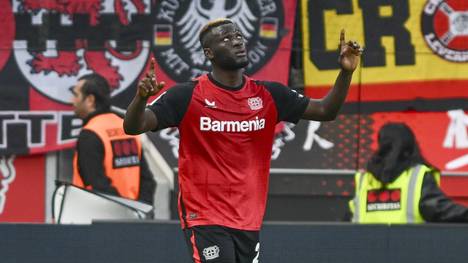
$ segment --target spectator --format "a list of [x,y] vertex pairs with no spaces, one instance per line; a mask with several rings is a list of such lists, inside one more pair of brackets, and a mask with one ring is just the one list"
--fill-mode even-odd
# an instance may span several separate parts
[[126,135],[123,129],[123,119],[110,111],[110,88],[106,79],[97,74],[91,74],[81,77],[76,85],[72,89],[73,96],[72,103],[76,115],[83,120],[83,128],[79,135],[73,163],[73,184],[80,187],[134,200],[138,200],[153,205],[155,182],[142,155],[141,140],[136,136]]
[[378,134],[378,148],[370,159],[368,163],[366,172],[358,172],[355,176],[355,198],[349,202],[350,211],[353,215],[352,221],[358,223],[412,223],[435,222],[468,222],[468,208],[455,203],[444,194],[439,187],[440,179],[440,172],[432,165],[427,162],[421,154],[416,138],[410,128],[405,123],[388,123],[381,128]]

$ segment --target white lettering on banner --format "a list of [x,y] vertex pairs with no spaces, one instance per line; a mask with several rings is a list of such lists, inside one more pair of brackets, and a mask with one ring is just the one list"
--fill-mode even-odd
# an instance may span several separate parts
[[183,59],[176,53],[174,48],[172,48],[168,50],[161,53],[162,57],[166,58],[165,59],[165,63],[169,66],[170,69],[174,70],[175,73],[180,74],[185,70],[189,70],[189,65],[183,61]]
[[324,149],[329,149],[333,147],[334,145],[333,143],[321,137],[316,133],[317,131],[320,127],[321,123],[316,121],[309,121],[306,138],[303,146],[303,150],[306,151],[310,151],[313,145],[314,141],[316,141],[319,147],[323,148]]
[[[468,134],[467,130],[468,126],[468,115],[465,114],[463,110],[454,110],[446,112],[451,120],[443,143],[443,147],[445,148],[468,149]],[[460,168],[468,164],[468,153],[451,161],[446,164],[446,168],[450,170]]]
[[157,15],[157,16],[159,19],[163,19],[171,23],[173,22],[175,13],[180,6],[180,5],[179,1],[173,0],[165,0],[167,1],[163,1],[160,3],[161,7]]
[[62,111],[58,113],[58,120],[57,124],[58,128],[57,135],[57,144],[61,145],[64,144],[74,142],[80,133],[83,121],[76,116],[74,112],[71,111],[67,112]]
[[294,131],[292,129],[295,125],[291,123],[284,123],[284,127],[280,133],[276,134],[272,148],[272,154],[271,159],[274,160],[278,159],[282,150],[282,148],[286,143],[287,142],[294,140],[296,136]]
[[434,14],[437,9],[437,8],[441,2],[445,1],[443,0],[429,0],[426,6],[425,7],[424,12],[429,15],[430,15]]
[[438,40],[434,33],[431,33],[424,36],[429,46],[439,55],[447,59],[448,60],[458,62],[464,62],[468,60],[468,51],[460,51],[452,50],[447,48],[439,41]]
[[208,117],[200,117],[200,131],[226,132],[248,132],[260,130],[265,128],[265,124],[266,122],[264,118],[259,119],[258,116],[253,120],[245,121],[223,121],[213,120]]
[[248,57],[250,62],[253,62],[248,65],[248,68],[253,66],[254,63],[257,63],[261,61],[261,59],[263,59],[267,53],[268,47],[259,42],[255,46],[248,50]]
[[276,3],[272,0],[257,0],[257,1],[259,5],[261,10],[262,16],[265,16],[269,14],[274,13],[277,9]]
[[15,179],[16,175],[16,171],[13,162],[15,158],[15,156],[5,157],[7,156],[2,156],[0,159],[0,210],[0,214],[4,213],[3,212],[6,201],[6,194],[9,188],[9,186]]
[[56,132],[57,144],[60,145],[76,140],[73,138],[78,134],[81,124],[74,116],[73,112],[41,111],[0,111],[0,125],[1,133],[0,140],[0,149],[8,149],[8,138],[16,136],[8,132],[14,128],[25,130],[26,135],[24,139],[28,148],[37,148],[46,146],[46,127],[49,125],[57,125],[58,127]]
[[[334,147],[334,143],[327,140],[318,135],[317,132],[321,125],[321,123],[316,121],[309,121],[305,140],[302,148],[305,151],[310,151],[312,148],[315,141],[319,147],[326,150],[330,149]],[[274,141],[272,155],[272,160],[276,160],[279,156],[281,152],[281,147],[285,145],[286,142],[294,140],[296,134],[292,130],[293,124],[287,123],[284,128],[282,132],[285,136],[277,136]],[[297,94],[301,97],[303,95]]]

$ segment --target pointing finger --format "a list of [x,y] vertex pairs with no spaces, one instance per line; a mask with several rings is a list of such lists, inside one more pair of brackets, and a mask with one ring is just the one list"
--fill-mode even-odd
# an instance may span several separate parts
[[154,66],[155,60],[153,57],[150,62],[150,74],[154,74]]
[[150,74],[153,76],[155,76],[155,64],[156,62],[154,58],[151,59],[150,70]]

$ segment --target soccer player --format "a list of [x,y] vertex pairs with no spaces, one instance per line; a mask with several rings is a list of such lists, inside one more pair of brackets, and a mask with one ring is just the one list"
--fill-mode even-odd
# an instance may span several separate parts
[[245,67],[249,64],[244,38],[238,26],[229,19],[220,19],[209,22],[202,28],[199,37],[205,56],[211,61],[212,71],[190,82],[176,85],[164,92],[147,107],[147,99],[165,87],[163,82],[157,82],[154,72],[154,60],[148,74],[139,82],[136,95],[128,107],[124,122],[124,129],[130,135],[172,127],[178,127],[180,132],[179,163],[179,215],[194,262],[258,262],[260,245],[259,235],[266,204],[270,162],[275,126],[280,120],[296,123],[301,119],[327,121],[335,118],[347,94],[353,72],[359,63],[362,50],[356,42],[345,42],[344,30],[340,36],[340,55],[338,59],[341,69],[333,89],[322,100],[309,99],[278,83],[255,80],[243,74]]

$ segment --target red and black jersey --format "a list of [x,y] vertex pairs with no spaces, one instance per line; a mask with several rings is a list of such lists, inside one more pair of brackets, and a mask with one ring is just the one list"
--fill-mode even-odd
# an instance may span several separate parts
[[305,111],[309,100],[296,92],[278,83],[256,81],[245,76],[240,87],[227,87],[217,82],[209,75],[204,75],[192,82],[174,86],[148,107],[156,114],[158,121],[158,129],[174,126],[178,126],[180,135],[179,158],[179,214],[184,228],[199,225],[220,225],[243,230],[260,230],[266,204],[270,163],[275,126],[280,121],[297,122]]

